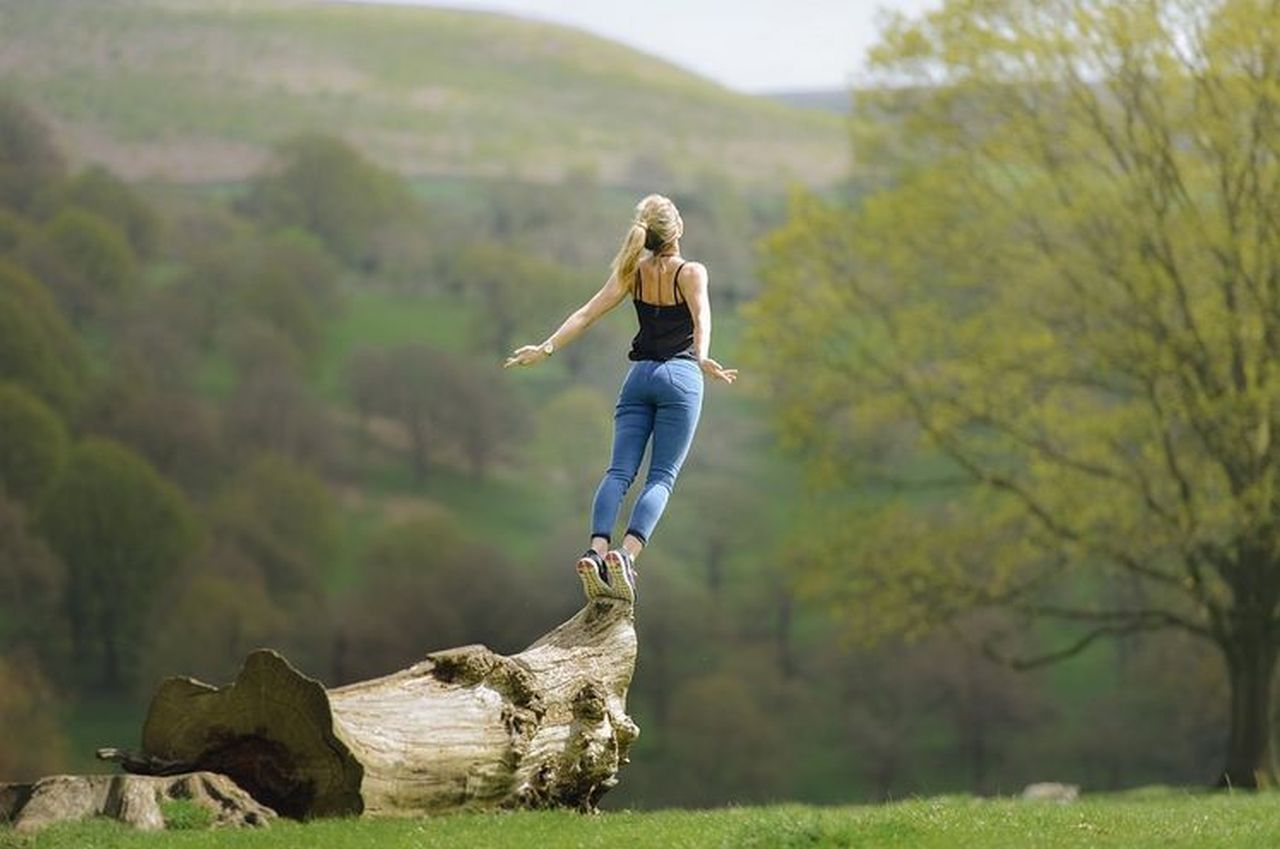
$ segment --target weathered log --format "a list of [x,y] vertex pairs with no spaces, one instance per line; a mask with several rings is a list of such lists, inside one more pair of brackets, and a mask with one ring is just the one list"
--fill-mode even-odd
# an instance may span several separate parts
[[335,815],[418,815],[462,808],[569,807],[593,812],[603,794],[617,783],[617,772],[639,730],[624,710],[636,656],[633,607],[623,602],[601,598],[521,652],[508,658],[478,644],[435,652],[413,666],[383,677],[330,689],[298,672],[273,650],[260,649],[249,654],[235,682],[220,689],[187,677],[166,679],[154,694],[144,726],[140,755],[102,749],[99,755],[141,775],[202,769],[224,774],[279,814],[299,819]]
[[19,831],[34,831],[55,822],[97,816],[112,817],[142,830],[161,830],[166,826],[161,804],[168,800],[188,800],[208,810],[212,826],[265,826],[276,816],[275,812],[259,803],[225,776],[204,772],[160,777],[131,775],[58,775],[42,778],[35,782],[0,784],[0,824],[10,825]]

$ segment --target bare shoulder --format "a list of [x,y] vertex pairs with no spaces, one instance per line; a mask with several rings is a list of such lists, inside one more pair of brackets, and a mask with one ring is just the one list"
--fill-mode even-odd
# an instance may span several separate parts
[[704,264],[700,262],[690,260],[685,263],[682,269],[682,273],[680,279],[682,282],[687,279],[699,286],[705,285],[708,281],[708,272]]

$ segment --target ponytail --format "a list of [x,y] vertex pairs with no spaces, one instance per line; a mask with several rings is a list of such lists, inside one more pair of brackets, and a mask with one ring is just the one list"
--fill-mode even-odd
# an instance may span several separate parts
[[624,286],[627,292],[634,295],[634,280],[640,257],[644,247],[646,235],[646,226],[638,221],[634,221],[624,236],[617,254],[612,262],[611,270],[616,279]]
[[635,206],[635,216],[611,265],[611,272],[630,294],[635,295],[635,278],[641,253],[655,243],[657,247],[679,238],[683,231],[683,224],[678,211],[670,199],[658,194],[649,194]]

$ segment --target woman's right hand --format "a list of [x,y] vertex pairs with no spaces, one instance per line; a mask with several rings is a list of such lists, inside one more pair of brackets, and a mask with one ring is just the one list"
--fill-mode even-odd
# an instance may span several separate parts
[[723,367],[716,361],[709,357],[699,359],[699,365],[705,374],[731,384],[736,378],[738,373],[738,369],[728,369]]
[[540,345],[524,345],[514,351],[503,363],[504,369],[513,365],[523,366],[534,364],[550,357]]

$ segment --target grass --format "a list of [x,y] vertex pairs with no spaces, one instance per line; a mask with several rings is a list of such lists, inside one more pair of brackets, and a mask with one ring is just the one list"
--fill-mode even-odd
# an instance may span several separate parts
[[1271,794],[1210,795],[1164,790],[1155,793],[1093,797],[1071,805],[960,797],[918,799],[877,806],[818,807],[789,804],[764,807],[730,807],[706,810],[671,810],[643,813],[626,811],[589,817],[562,811],[455,815],[418,819],[378,820],[328,820],[304,824],[282,821],[268,829],[233,832],[176,831],[161,835],[137,833],[108,820],[59,825],[28,839],[0,831],[0,845],[36,849],[131,847],[270,847],[451,849],[455,847],[502,849],[506,847],[668,849],[707,847],[730,849],[778,849],[836,847],[876,849],[1106,849],[1179,849],[1264,849],[1280,845],[1280,818],[1275,815],[1276,798]]

